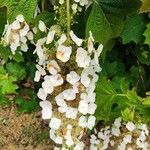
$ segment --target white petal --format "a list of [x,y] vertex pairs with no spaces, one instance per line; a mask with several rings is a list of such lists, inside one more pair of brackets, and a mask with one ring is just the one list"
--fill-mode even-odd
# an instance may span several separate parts
[[49,72],[53,75],[55,75],[59,72],[61,71],[61,70],[58,64],[55,60],[52,60],[47,64],[47,68]]
[[76,72],[74,71],[72,71],[68,74],[67,75],[66,80],[71,84],[73,85],[80,80],[80,78]]
[[76,94],[74,90],[72,89],[68,89],[63,91],[63,95],[65,100],[70,101],[74,100],[76,98]]
[[72,40],[78,45],[76,46],[81,46],[83,41],[83,40],[77,37],[73,32],[74,31],[70,31],[70,35]]
[[45,93],[50,94],[54,91],[54,88],[51,82],[44,81],[42,84],[42,88],[43,88]]
[[77,3],[81,1],[79,0],[73,0]]
[[45,68],[43,68],[39,65],[37,63],[36,68],[38,69],[42,76],[46,75],[46,71],[43,69]]
[[63,62],[67,62],[70,58],[72,51],[72,47],[67,47],[63,45],[59,45],[58,49],[57,47],[57,51],[56,55],[57,59],[61,60]]
[[89,56],[88,55],[87,51],[80,47],[80,48],[77,49],[76,58],[77,65],[80,67],[86,68],[89,67],[90,62],[91,60]]
[[66,112],[66,116],[67,118],[76,119],[78,111],[77,109],[70,107],[69,106]]
[[27,38],[25,37],[21,37],[20,40],[24,45],[27,41]]
[[84,143],[82,142],[80,142],[75,145],[74,150],[83,150],[84,148]]
[[50,30],[47,36],[46,44],[49,44],[54,40],[55,30],[52,30],[51,32]]
[[62,45],[67,39],[66,35],[64,34],[62,34],[60,38],[57,42],[58,45]]
[[16,20],[11,24],[11,28],[14,30],[16,30],[20,29],[21,25],[20,27],[20,22],[17,20]]
[[27,33],[27,37],[29,40],[33,40],[33,33],[31,31]]
[[84,128],[88,127],[87,126],[87,120],[85,116],[81,116],[79,119],[79,126],[83,127]]
[[47,119],[51,119],[52,114],[52,110],[47,107],[46,108],[42,110],[42,117],[44,120]]
[[17,43],[12,43],[10,47],[13,54],[15,54],[15,51],[18,49],[16,48],[20,45]]
[[86,115],[88,112],[88,104],[85,100],[81,100],[79,103],[79,105],[78,109],[80,113]]
[[32,29],[34,34],[38,33],[37,32],[37,28],[35,27]]
[[22,16],[21,14],[17,16],[16,19],[17,20],[22,23],[23,21],[24,23],[24,19],[23,14]]
[[126,127],[129,131],[133,131],[136,127],[133,122],[128,122],[126,125]]
[[95,103],[91,103],[90,102],[89,107],[88,113],[92,115],[95,113],[97,106]]
[[38,98],[42,100],[46,100],[47,96],[47,93],[45,93],[44,89],[40,88],[37,94]]
[[49,126],[51,129],[58,130],[59,129],[61,124],[61,120],[57,118],[52,118],[50,122]]
[[21,37],[26,36],[29,30],[29,25],[27,24],[25,24],[24,28],[20,30],[20,35]]
[[[62,144],[63,140],[63,138],[59,136],[57,136],[55,140],[55,143],[58,144]],[[58,149],[57,148],[57,150],[58,150]]]
[[57,75],[50,76],[50,80],[54,87],[55,85],[55,87],[58,86],[62,85],[64,81],[60,74],[55,74]]
[[52,113],[52,106],[50,102],[45,100],[46,101],[42,101],[41,100],[40,105],[42,108],[42,118],[45,119],[51,119]]
[[21,45],[20,49],[24,52],[27,52],[28,48],[28,45],[26,44],[21,44]]
[[91,116],[93,115],[89,116],[88,121],[88,127],[90,130],[95,126],[95,122],[96,120],[95,116]]
[[46,26],[44,22],[40,20],[39,22],[39,26],[38,26],[40,30],[40,31],[45,32],[46,32]]
[[39,82],[41,75],[40,71],[36,71],[34,79],[35,82]]
[[59,0],[59,4],[62,4],[60,5],[64,4],[64,0]]

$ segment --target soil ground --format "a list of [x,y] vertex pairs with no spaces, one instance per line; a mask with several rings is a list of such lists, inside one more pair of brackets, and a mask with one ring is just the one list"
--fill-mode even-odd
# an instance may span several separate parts
[[31,114],[24,114],[18,115],[16,114],[16,110],[14,106],[12,106],[10,107],[4,108],[0,107],[0,150],[51,150],[53,149],[52,145],[54,144],[50,141],[49,136],[49,132],[48,123],[44,122],[41,118],[41,116],[40,112],[35,112]]

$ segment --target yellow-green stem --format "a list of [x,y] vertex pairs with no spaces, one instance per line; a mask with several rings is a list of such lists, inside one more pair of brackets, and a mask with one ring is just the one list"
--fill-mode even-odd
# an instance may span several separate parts
[[71,25],[71,21],[70,8],[70,0],[66,0],[66,5],[67,9],[66,7],[67,13],[67,34],[68,44],[70,44],[70,37],[69,33],[70,35]]
[[42,0],[42,12],[44,12],[45,6],[45,0]]

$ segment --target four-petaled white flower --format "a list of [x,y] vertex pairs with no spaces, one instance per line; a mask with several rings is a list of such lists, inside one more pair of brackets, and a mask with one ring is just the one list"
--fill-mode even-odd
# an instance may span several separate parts
[[66,116],[67,118],[76,119],[77,118],[78,110],[77,109],[72,107],[68,107],[66,111]]
[[69,47],[63,45],[59,45],[57,49],[57,51],[56,55],[57,59],[61,60],[63,62],[67,62],[70,58],[72,51],[72,47],[71,46]]
[[80,113],[86,115],[88,112],[88,108],[89,110],[88,104],[86,100],[82,100],[79,102],[79,106],[78,109]]
[[61,70],[58,64],[55,60],[51,60],[51,61],[47,63],[47,68],[50,73],[50,74],[55,75],[59,72],[61,71]]
[[52,118],[49,124],[49,125],[51,129],[58,130],[59,129],[61,124],[61,120],[57,118]]
[[80,78],[78,74],[74,71],[72,71],[68,74],[67,75],[66,80],[71,84],[73,85],[80,80]]
[[45,93],[50,94],[54,91],[54,89],[53,85],[49,79],[45,79],[44,83],[43,81],[42,84],[42,88],[43,88]]
[[87,122],[87,126],[90,130],[95,126],[95,122],[96,120],[95,116],[91,115],[90,115]]
[[65,100],[70,101],[74,100],[76,98],[76,94],[74,90],[72,89],[67,89],[63,91],[63,95]]
[[56,74],[56,75],[49,76],[51,82],[54,87],[62,85],[64,81],[61,75],[60,74]]
[[81,47],[77,49],[76,58],[77,65],[82,68],[86,68],[90,66],[89,65],[91,60],[90,56],[88,56],[88,52],[82,48]]
[[126,124],[126,128],[130,131],[136,130],[135,129],[136,127],[134,123],[133,122],[129,122]]
[[45,100],[40,102],[40,106],[42,107],[42,118],[45,119],[51,119],[52,113],[52,106],[50,102]]
[[37,94],[38,98],[42,100],[46,100],[47,96],[47,94],[43,88],[40,88]]

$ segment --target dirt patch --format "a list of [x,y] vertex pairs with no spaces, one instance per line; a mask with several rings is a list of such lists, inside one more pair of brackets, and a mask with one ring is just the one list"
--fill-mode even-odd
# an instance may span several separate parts
[[41,116],[40,112],[36,112],[31,114],[24,114],[18,115],[16,114],[16,110],[14,106],[12,106],[8,108],[4,108],[0,107],[0,150],[52,150],[53,148],[53,143],[50,141],[49,136],[49,132],[48,123],[43,121],[41,118]]

